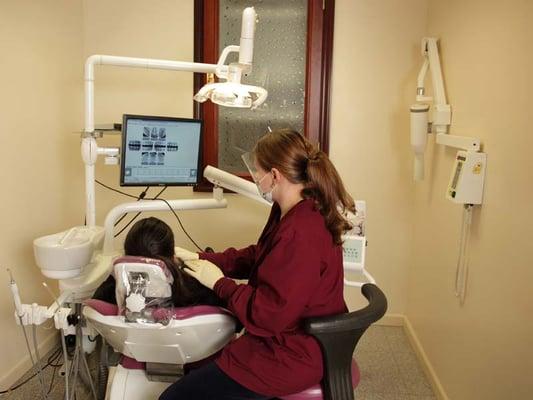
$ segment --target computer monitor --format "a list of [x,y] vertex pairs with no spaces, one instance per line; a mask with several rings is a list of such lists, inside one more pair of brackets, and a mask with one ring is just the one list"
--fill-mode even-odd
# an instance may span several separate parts
[[199,183],[199,171],[201,166],[202,120],[166,117],[130,115],[123,115],[122,136],[122,153],[120,186],[191,186]]

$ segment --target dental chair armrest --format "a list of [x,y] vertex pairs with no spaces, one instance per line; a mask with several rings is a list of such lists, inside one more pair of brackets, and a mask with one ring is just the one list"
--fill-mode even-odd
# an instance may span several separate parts
[[361,287],[362,294],[369,300],[369,305],[362,309],[353,312],[330,316],[310,318],[304,321],[304,328],[305,332],[315,337],[319,343],[322,351],[324,366],[324,374],[322,382],[324,400],[352,400],[354,396],[352,380],[352,356],[359,340],[369,326],[383,316],[387,308],[387,300],[382,291],[375,284],[366,284]]
[[314,336],[318,334],[336,333],[354,331],[367,328],[373,323],[381,318],[385,314],[387,307],[387,301],[385,296],[381,290],[374,284],[364,284],[361,289],[362,294],[368,299],[369,305],[362,309],[353,312],[323,317],[315,317],[309,318],[304,321],[304,329],[306,333]]

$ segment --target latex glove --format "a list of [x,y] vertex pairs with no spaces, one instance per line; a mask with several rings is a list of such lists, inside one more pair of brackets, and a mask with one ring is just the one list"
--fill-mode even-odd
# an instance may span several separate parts
[[194,260],[198,260],[200,258],[199,257],[198,253],[192,252],[183,248],[177,247],[175,247],[175,253],[176,257],[177,257],[184,261]]
[[224,277],[224,275],[219,267],[209,261],[205,260],[190,260],[185,262],[187,267],[182,270],[199,281],[203,285],[211,289],[213,289],[217,281]]

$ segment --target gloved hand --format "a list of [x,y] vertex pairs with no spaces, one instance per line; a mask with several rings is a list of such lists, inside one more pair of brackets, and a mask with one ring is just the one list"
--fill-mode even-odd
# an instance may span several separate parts
[[194,260],[198,260],[200,258],[199,257],[198,253],[192,252],[183,248],[177,247],[175,247],[175,253],[176,257],[177,257],[184,261]]
[[190,260],[185,262],[187,267],[182,270],[199,281],[203,285],[211,289],[213,289],[215,285],[218,280],[224,277],[224,275],[220,269],[214,264],[209,261],[205,260]]

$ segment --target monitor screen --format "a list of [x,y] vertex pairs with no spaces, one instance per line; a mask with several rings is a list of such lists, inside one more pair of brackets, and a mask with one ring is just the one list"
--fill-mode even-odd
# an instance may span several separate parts
[[199,178],[202,124],[200,120],[164,117],[129,115],[123,115],[122,137],[121,186],[191,186],[199,183]]

